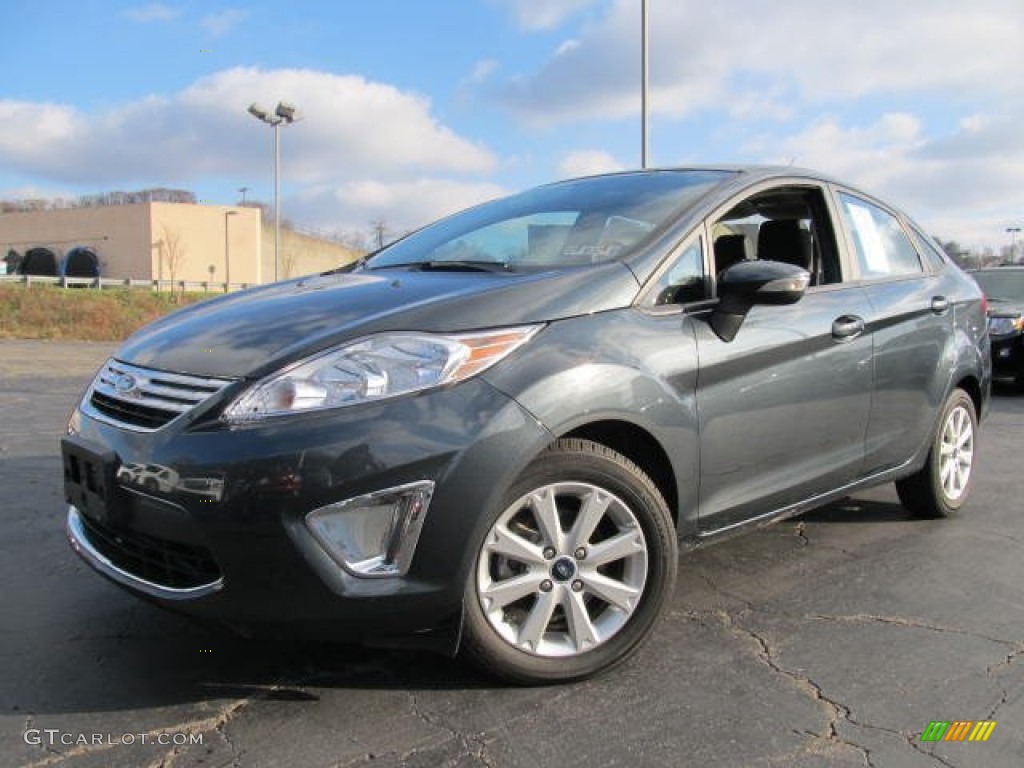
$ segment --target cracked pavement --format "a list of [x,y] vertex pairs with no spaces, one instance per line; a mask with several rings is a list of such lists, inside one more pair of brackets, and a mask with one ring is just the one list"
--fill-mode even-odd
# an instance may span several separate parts
[[[361,649],[283,640],[252,642],[203,629],[131,597],[88,570],[65,544],[56,439],[68,410],[112,346],[86,343],[0,341],[0,499],[5,531],[0,554],[0,764],[15,766],[458,766],[761,766],[768,768],[827,766],[1018,766],[1024,763],[1024,535],[1019,458],[1024,432],[1024,396],[998,388],[982,437],[972,499],[959,517],[944,521],[911,521],[889,486],[682,557],[678,589],[667,617],[638,657],[607,675],[570,687],[505,689],[454,661],[421,653]],[[930,720],[997,720],[987,743],[922,743],[919,738]],[[112,734],[114,744],[26,744],[27,729],[53,729],[69,735]],[[202,744],[157,744],[157,736],[172,733],[193,734]],[[135,743],[116,743],[126,733]]]

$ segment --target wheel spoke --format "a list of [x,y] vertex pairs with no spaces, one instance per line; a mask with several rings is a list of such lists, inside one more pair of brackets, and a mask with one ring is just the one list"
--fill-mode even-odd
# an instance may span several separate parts
[[564,534],[562,530],[556,503],[555,493],[552,488],[547,488],[542,491],[532,494],[530,498],[535,518],[541,534],[544,539],[544,544],[561,551],[564,540]]
[[596,527],[603,517],[611,502],[611,496],[595,490],[588,494],[567,539],[567,550],[573,550],[588,543]]
[[947,496],[950,495],[950,486],[954,468],[954,463],[952,459],[948,459],[941,462],[940,467],[940,481],[946,492]]
[[533,573],[525,573],[520,575],[500,581],[494,582],[480,589],[480,596],[484,601],[486,611],[502,608],[530,594],[538,592],[541,579]]
[[539,592],[537,600],[532,608],[528,617],[521,627],[517,638],[518,644],[532,651],[536,651],[550,622],[553,611],[557,604],[557,598],[554,590],[547,592]]
[[581,576],[584,582],[584,592],[594,595],[609,604],[626,611],[632,611],[635,607],[635,602],[641,593],[640,589],[632,587],[622,582],[608,577],[588,568],[581,571]]
[[956,444],[958,449],[965,450],[969,450],[968,446],[972,443],[973,437],[973,432],[969,429],[965,429],[959,437]]
[[591,546],[587,559],[588,566],[595,567],[607,564],[644,551],[643,537],[639,529],[630,529],[626,531]]
[[506,525],[499,524],[492,529],[487,546],[488,551],[525,564],[535,564],[540,565],[545,562],[541,548],[524,538],[508,529]]
[[564,589],[564,596],[562,603],[568,622],[569,634],[577,652],[581,652],[598,644],[599,640],[596,628],[590,618],[589,613],[583,599],[583,594]]
[[970,473],[970,462],[962,460],[957,464],[958,494],[966,488]]

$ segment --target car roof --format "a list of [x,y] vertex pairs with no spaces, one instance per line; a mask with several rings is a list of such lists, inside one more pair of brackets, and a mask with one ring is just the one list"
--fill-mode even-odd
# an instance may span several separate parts
[[805,177],[827,182],[842,183],[836,179],[816,170],[801,167],[764,164],[726,164],[698,164],[683,166],[667,166],[627,169],[560,180],[551,183],[556,184],[591,178],[652,174],[671,172],[723,172],[743,175],[746,181],[784,177]]

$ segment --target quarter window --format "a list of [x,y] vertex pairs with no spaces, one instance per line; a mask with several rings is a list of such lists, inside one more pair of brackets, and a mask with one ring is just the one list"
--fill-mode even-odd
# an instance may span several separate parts
[[912,232],[917,242],[919,250],[923,255],[928,266],[934,271],[941,270],[945,265],[948,258],[945,253],[938,245],[933,238],[929,237],[923,233],[914,226],[912,226]]
[[704,262],[701,238],[697,238],[694,242],[684,248],[664,273],[659,277],[651,294],[655,305],[659,306],[697,301],[707,298],[704,274]]
[[917,253],[896,217],[884,210],[859,198],[841,192],[840,196],[842,213],[853,238],[855,253],[861,275],[868,279],[919,273],[923,270]]

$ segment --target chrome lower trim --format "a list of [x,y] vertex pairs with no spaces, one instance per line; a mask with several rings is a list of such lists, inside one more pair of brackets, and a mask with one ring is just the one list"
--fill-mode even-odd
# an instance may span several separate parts
[[177,601],[201,598],[217,592],[222,589],[224,581],[220,578],[213,582],[189,588],[173,588],[151,582],[129,573],[116,565],[93,547],[89,540],[79,512],[75,506],[71,505],[68,510],[67,527],[67,535],[71,546],[87,564],[104,576],[122,585],[156,598]]
[[750,528],[762,527],[777,522],[808,512],[830,503],[846,497],[859,490],[865,490],[895,479],[915,462],[913,457],[907,461],[895,467],[891,467],[838,488],[773,511],[717,528],[699,531],[698,537],[701,544],[708,540],[727,537]]
[[[404,576],[410,568],[435,487],[434,481],[423,480],[377,491],[322,507],[308,513],[305,518],[307,530],[330,558],[348,573],[359,578],[387,578]],[[345,550],[323,533],[314,522],[317,517],[344,514],[346,510],[376,504],[388,498],[394,498],[394,509],[386,533],[373,552],[366,552],[358,559],[349,559]]]

